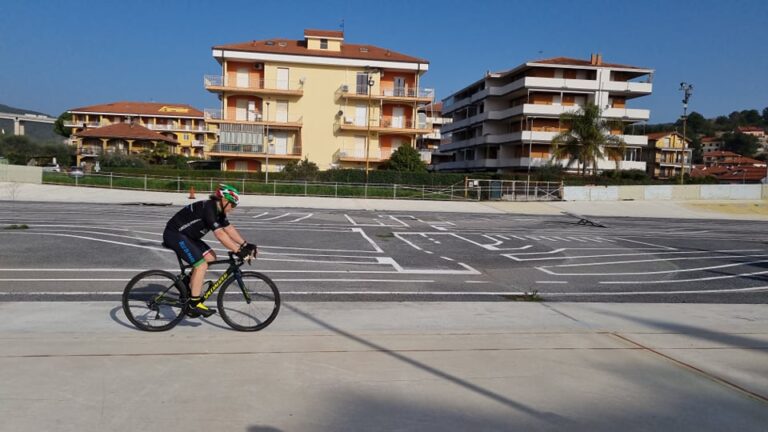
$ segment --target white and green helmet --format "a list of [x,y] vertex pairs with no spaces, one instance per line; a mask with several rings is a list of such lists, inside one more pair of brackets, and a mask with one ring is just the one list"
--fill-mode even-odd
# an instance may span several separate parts
[[236,188],[225,184],[219,184],[218,188],[215,193],[216,198],[223,200],[225,199],[231,203],[236,207],[239,203],[240,199],[239,197],[239,193]]

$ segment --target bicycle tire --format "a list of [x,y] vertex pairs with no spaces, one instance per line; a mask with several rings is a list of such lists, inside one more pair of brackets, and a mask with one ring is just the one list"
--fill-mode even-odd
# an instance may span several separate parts
[[[141,330],[158,332],[169,330],[178,324],[185,316],[183,309],[187,295],[174,284],[176,277],[172,274],[162,270],[148,270],[135,276],[129,281],[124,290],[122,298],[123,311],[131,323]],[[157,295],[163,293],[163,300],[159,304],[155,301]],[[160,319],[161,309],[163,313],[163,319]]]
[[[261,273],[248,271],[241,273],[243,283],[248,291],[251,298],[251,302],[247,301],[236,279],[233,275],[224,283],[220,290],[217,300],[218,310],[223,320],[232,328],[239,331],[258,331],[264,329],[273,322],[279,312],[281,302],[279,290],[274,282],[268,277]],[[231,286],[232,289],[228,295],[227,292]],[[243,324],[248,321],[249,325]]]

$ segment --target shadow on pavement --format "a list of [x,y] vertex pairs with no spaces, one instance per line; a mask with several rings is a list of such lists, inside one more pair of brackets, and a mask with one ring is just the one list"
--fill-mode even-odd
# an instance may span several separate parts
[[283,303],[283,307],[289,309],[297,314],[318,325],[335,333],[411,366],[418,368],[428,373],[462,387],[467,390],[492,400],[542,421],[567,429],[570,425],[571,421],[554,413],[539,411],[535,409],[477,385],[413,359],[409,357],[376,344],[363,338],[347,332],[319,319],[312,315],[288,304]]
[[754,349],[755,348],[768,348],[768,343],[754,338],[715,331],[700,327],[633,316],[617,312],[613,312],[604,310],[594,310],[599,313],[616,317],[648,326],[654,328],[674,333],[682,334],[704,340],[727,345],[738,348]]
[[[122,306],[116,306],[110,310],[109,314],[111,319],[118,324],[125,327],[138,331],[142,331],[134,326],[129,321],[125,320],[118,316],[118,312],[122,312]],[[186,318],[177,324],[177,326],[183,326],[198,327],[203,324],[200,322],[194,322],[189,319],[190,318]],[[216,327],[227,329],[231,328],[215,324],[211,322],[206,320],[206,322]]]

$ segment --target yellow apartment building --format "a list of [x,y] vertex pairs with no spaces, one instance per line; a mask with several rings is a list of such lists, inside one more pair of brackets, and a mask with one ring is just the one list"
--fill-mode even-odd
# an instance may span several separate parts
[[420,79],[428,69],[428,61],[375,46],[345,43],[343,31],[305,30],[302,40],[276,39],[244,42],[213,47],[213,56],[221,66],[221,74],[204,76],[204,88],[220,97],[220,108],[205,110],[206,122],[219,125],[219,140],[208,155],[222,160],[222,169],[244,171],[280,171],[286,163],[306,157],[321,169],[338,168],[373,168],[390,157],[392,151],[404,144],[415,145],[418,136],[432,132],[423,113],[419,115],[418,106],[433,102],[434,90],[421,88]]
[[661,179],[679,177],[681,170],[690,174],[692,167],[692,148],[690,148],[690,139],[684,139],[682,134],[675,132],[659,132],[648,134],[648,145],[649,153],[647,159],[647,172],[655,178]]
[[[100,154],[109,151],[119,151],[137,153],[144,150],[155,143],[166,142],[173,153],[193,157],[203,158],[208,157],[207,150],[216,143],[217,125],[207,125],[203,112],[188,105],[180,104],[120,101],[112,103],[75,108],[68,111],[72,117],[64,125],[73,129],[70,144],[77,147],[77,163],[93,164]],[[136,128],[115,127],[122,124],[133,125]],[[133,145],[134,141],[142,141],[144,145]]]

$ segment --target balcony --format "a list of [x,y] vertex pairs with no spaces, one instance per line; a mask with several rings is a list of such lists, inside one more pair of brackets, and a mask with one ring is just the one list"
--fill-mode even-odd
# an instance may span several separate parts
[[205,142],[202,140],[195,140],[191,141],[191,147],[196,148],[204,148],[205,146]]
[[[551,143],[552,140],[560,131],[517,131],[500,134],[491,134],[467,139],[441,143],[440,151],[448,151],[490,144],[503,144],[519,142],[526,143],[530,142],[541,143]],[[627,146],[643,146],[647,145],[647,136],[643,135],[616,135],[623,139]]]
[[101,126],[100,122],[93,122],[95,121],[88,122],[80,121],[76,122],[71,120],[67,121],[64,121],[63,125],[66,127],[73,128],[97,128]]
[[289,96],[302,96],[304,81],[272,80],[252,80],[248,79],[244,80],[231,80],[226,77],[219,75],[204,75],[204,85],[207,90],[213,92],[224,92],[246,94],[266,95]]
[[381,133],[416,134],[427,134],[432,132],[432,129],[425,123],[414,122],[410,120],[386,118],[382,119],[371,119],[370,124],[366,124],[364,119],[357,119],[345,116],[336,121],[335,126],[337,130],[347,131],[364,132],[369,130]]
[[214,123],[243,124],[268,126],[275,129],[300,129],[303,124],[303,116],[291,116],[274,119],[270,119],[269,121],[264,120],[261,114],[257,113],[249,113],[248,117],[254,120],[243,120],[225,119],[222,109],[204,109],[204,115],[207,122]]
[[[414,102],[431,103],[434,99],[434,89],[430,88],[426,88],[406,87],[383,87],[379,89],[371,89],[370,99],[379,101],[392,102]],[[336,92],[337,98],[342,97],[353,99],[369,99],[368,93],[369,89],[367,86],[359,86],[347,84],[342,84]]]
[[623,120],[634,121],[645,121],[649,120],[650,116],[650,111],[646,109],[613,108],[609,108],[603,111],[603,117],[610,118],[614,118]]
[[[266,155],[263,144],[215,144],[208,154],[210,156],[230,156],[247,157],[259,159],[266,159]],[[274,144],[271,145],[272,150],[269,154],[269,158],[282,159],[301,159],[301,152],[299,147],[289,148],[275,151]]]
[[[342,147],[334,155],[336,160],[346,162],[366,162],[366,157],[365,148],[353,147]],[[391,155],[391,150],[388,148],[383,149],[377,148],[370,148],[368,154],[368,162],[380,162],[389,159]]]
[[97,157],[101,155],[102,153],[102,149],[101,147],[89,146],[85,146],[79,149],[78,148],[77,154],[83,157]]
[[171,124],[144,124],[144,128],[145,127],[151,130],[158,131],[167,131],[190,132],[214,132],[206,125],[188,125],[175,122]]

